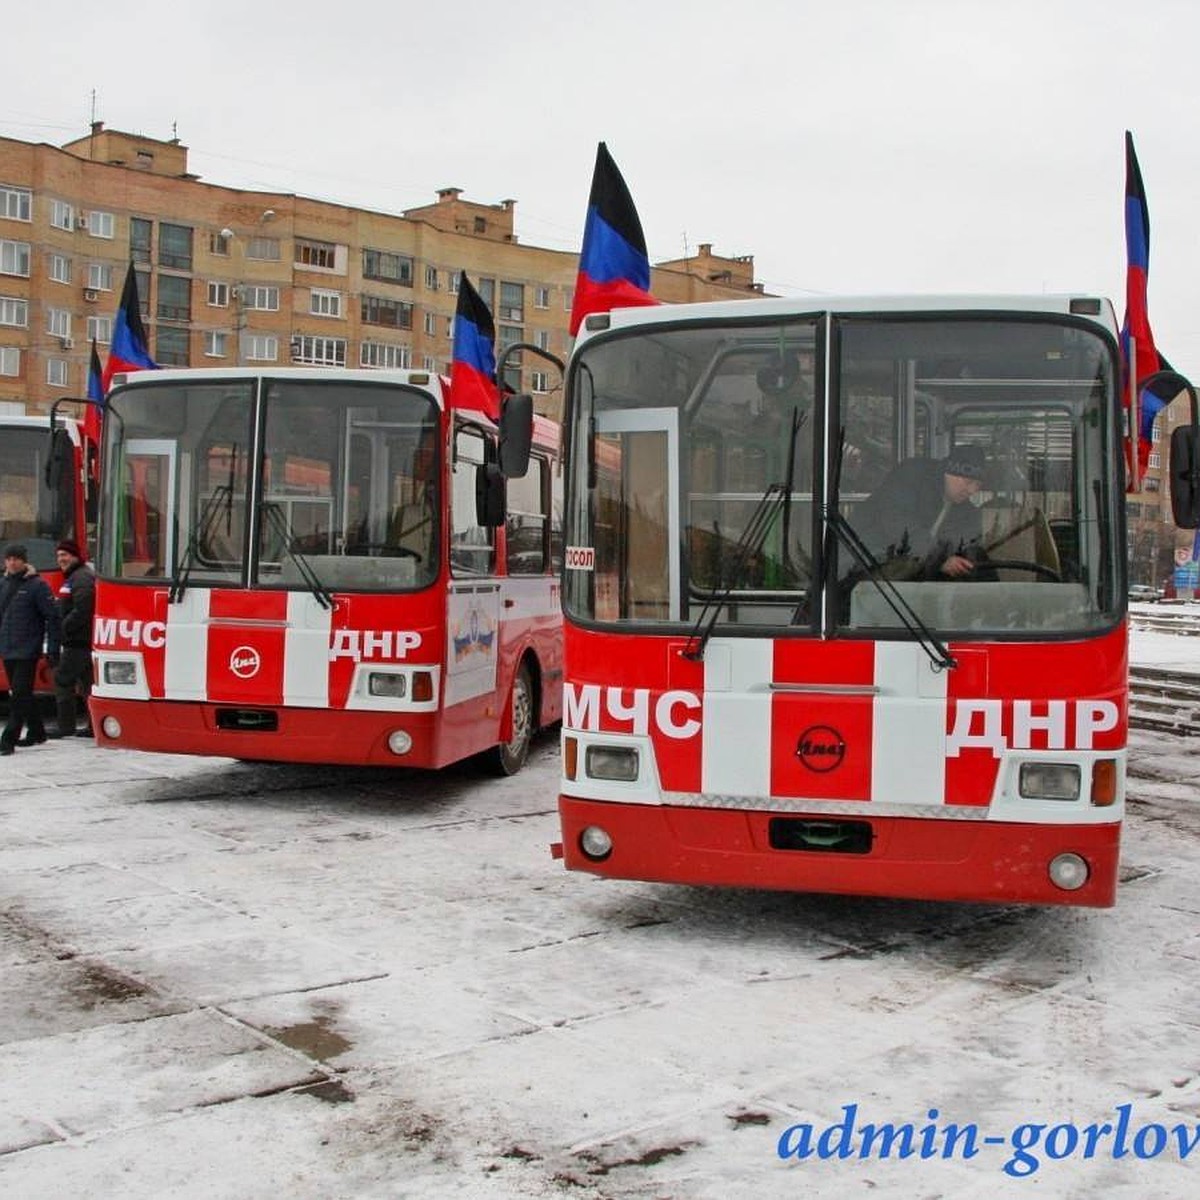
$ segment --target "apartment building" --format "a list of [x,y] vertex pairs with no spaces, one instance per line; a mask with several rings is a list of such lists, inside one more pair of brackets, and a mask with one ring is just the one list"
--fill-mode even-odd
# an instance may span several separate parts
[[[127,264],[134,261],[151,353],[162,366],[250,366],[286,364],[449,370],[458,276],[464,269],[494,314],[498,352],[519,341],[565,357],[578,254],[520,244],[515,233],[515,200],[486,205],[464,199],[460,188],[442,188],[433,203],[392,215],[283,193],[248,191],[203,182],[189,172],[187,146],[104,128],[98,121],[85,137],[57,146],[0,138],[0,402],[22,402],[28,411],[46,411],[58,397],[84,394],[92,339],[105,357]],[[723,259],[702,243],[696,256],[653,267],[652,290],[664,302],[687,302],[761,295],[750,256]],[[542,411],[556,411],[559,378],[553,366],[532,353],[510,359],[509,384],[533,393]]]

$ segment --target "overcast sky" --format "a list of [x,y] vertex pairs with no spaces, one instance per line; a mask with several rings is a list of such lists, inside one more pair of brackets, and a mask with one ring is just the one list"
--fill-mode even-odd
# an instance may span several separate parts
[[751,254],[766,290],[787,295],[892,292],[1103,292],[1124,312],[1123,131],[1134,132],[1151,214],[1150,317],[1159,347],[1178,370],[1200,377],[1200,315],[1195,300],[1200,251],[1194,221],[1200,210],[1200,5],[1191,0],[706,0],[452,0],[448,3],[211,0],[203,6],[69,0],[59,5],[21,5],[5,15],[0,135],[55,144],[86,132],[95,89],[97,117],[109,126],[169,139],[174,128],[191,151],[191,169],[212,183],[293,192],[390,212],[431,202],[438,187],[460,186],[468,199],[489,203],[515,197],[521,242],[577,251],[597,141],[604,139],[630,186],[654,260],[677,258],[708,241],[720,255]]

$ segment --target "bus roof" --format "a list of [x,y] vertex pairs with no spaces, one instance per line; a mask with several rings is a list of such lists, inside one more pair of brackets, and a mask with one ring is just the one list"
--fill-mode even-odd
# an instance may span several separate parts
[[1020,295],[892,294],[865,296],[820,296],[778,297],[622,308],[588,317],[580,330],[577,347],[593,334],[608,329],[624,329],[653,324],[764,320],[836,313],[886,314],[897,313],[1021,312],[1072,315],[1093,321],[1115,337],[1118,328],[1111,301],[1093,294]]

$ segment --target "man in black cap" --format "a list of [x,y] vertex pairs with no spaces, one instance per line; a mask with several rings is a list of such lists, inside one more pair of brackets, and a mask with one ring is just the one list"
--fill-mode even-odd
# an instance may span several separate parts
[[855,528],[878,562],[891,564],[888,575],[895,578],[935,580],[969,578],[975,573],[977,564],[983,559],[981,514],[972,501],[981,486],[987,458],[979,445],[969,444],[957,447],[944,459],[911,459],[901,463],[851,516]]
[[61,623],[61,655],[54,674],[58,729],[56,737],[76,736],[77,695],[84,699],[86,723],[77,736],[88,737],[93,736],[87,702],[92,687],[92,663],[91,650],[94,609],[95,578],[78,544],[66,538],[56,545],[56,561],[64,576],[58,592],[58,604]]
[[[45,647],[52,661],[58,656],[59,630],[58,612],[48,585],[28,562],[26,546],[12,542],[4,550],[4,574],[0,579],[0,654],[9,682],[10,703],[8,721],[0,735],[0,755],[11,755],[17,745],[34,745],[46,740],[46,732],[35,702],[33,689],[36,666]],[[28,730],[26,737],[18,740],[22,727]]]

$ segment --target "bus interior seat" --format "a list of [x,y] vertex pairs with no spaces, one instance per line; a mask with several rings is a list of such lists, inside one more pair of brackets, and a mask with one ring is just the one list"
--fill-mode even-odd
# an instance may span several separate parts
[[[1056,543],[1047,518],[1041,509],[1027,501],[1011,506],[997,507],[985,506],[982,511],[983,523],[982,545],[990,559],[1034,563],[1061,577],[1062,566]],[[1049,576],[1042,575],[1032,576],[1030,572],[1014,568],[998,567],[995,572],[998,580],[1045,580]]]

